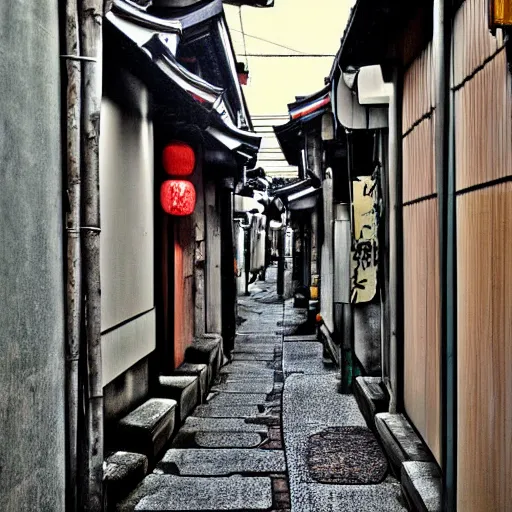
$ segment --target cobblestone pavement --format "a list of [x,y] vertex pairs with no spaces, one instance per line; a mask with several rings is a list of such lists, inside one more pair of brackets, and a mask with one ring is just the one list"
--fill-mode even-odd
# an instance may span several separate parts
[[117,510],[209,510],[322,512],[339,510],[359,512],[404,510],[399,502],[399,485],[388,476],[382,484],[366,486],[321,484],[312,480],[308,471],[306,448],[309,437],[330,426],[365,425],[353,398],[337,393],[337,377],[332,365],[322,359],[322,347],[313,336],[299,335],[306,320],[305,311],[292,308],[291,301],[280,301],[276,294],[275,269],[270,269],[265,282],[258,281],[251,286],[251,297],[239,297],[238,315],[240,321],[231,362],[223,368],[205,404],[199,405],[181,428],[163,459],[132,495]]

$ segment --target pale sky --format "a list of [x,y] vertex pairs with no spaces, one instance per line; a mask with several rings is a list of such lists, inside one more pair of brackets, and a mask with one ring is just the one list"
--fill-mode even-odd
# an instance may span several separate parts
[[[324,77],[328,75],[341,40],[353,0],[276,0],[273,8],[237,7],[225,4],[225,11],[235,49],[239,61],[247,61],[249,69],[249,84],[243,88],[251,115],[264,115],[287,114],[287,104],[294,101],[295,96],[307,95],[315,92],[324,87]],[[329,57],[264,57],[269,54],[288,55],[319,54]],[[245,45],[241,30],[240,11],[245,35]],[[261,55],[244,58],[243,53]]]

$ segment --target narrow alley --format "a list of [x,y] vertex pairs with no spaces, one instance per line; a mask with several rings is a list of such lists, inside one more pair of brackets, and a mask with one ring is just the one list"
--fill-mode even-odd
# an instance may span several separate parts
[[[231,362],[223,366],[204,404],[198,405],[176,434],[170,448],[136,490],[117,506],[117,512],[164,510],[174,511],[207,510],[326,512],[343,510],[349,512],[369,512],[406,510],[401,503],[399,482],[389,474],[386,460],[378,445],[371,450],[375,439],[368,429],[353,396],[338,394],[339,379],[333,363],[323,356],[323,349],[315,334],[295,334],[302,330],[306,321],[305,310],[293,308],[293,300],[282,301],[276,294],[276,266],[268,268],[266,281],[256,281],[250,288],[251,296],[239,298],[239,325]],[[354,442],[354,432],[363,443]],[[365,479],[373,484],[362,485]]]
[[35,2],[0,0],[0,511],[4,512],[208,512],[512,512],[512,37],[512,0],[39,0]]

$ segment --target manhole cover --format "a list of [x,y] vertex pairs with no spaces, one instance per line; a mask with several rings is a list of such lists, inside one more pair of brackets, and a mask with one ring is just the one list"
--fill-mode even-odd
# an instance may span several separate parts
[[371,431],[365,427],[332,427],[310,437],[308,444],[308,465],[311,477],[318,482],[333,484],[378,484],[385,478],[388,468],[387,461]]

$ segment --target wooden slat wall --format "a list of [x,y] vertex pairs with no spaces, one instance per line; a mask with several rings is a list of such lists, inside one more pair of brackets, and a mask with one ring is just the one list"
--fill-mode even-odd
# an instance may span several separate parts
[[434,117],[425,119],[408,134],[403,140],[403,166],[404,170],[403,179],[403,200],[405,203],[411,201],[433,194],[436,190],[435,169],[434,140]]
[[[457,489],[459,510],[470,512],[511,511],[512,497],[512,264],[512,182],[492,183],[493,180],[506,178],[512,174],[512,88],[501,33],[494,37],[487,30],[486,0],[467,0],[457,12],[454,27],[454,68],[456,139],[457,216],[458,380]],[[480,188],[466,190],[474,185]]]
[[404,394],[406,412],[439,462],[441,451],[440,438],[440,401],[439,280],[439,261],[437,199],[431,199],[407,206],[403,209],[404,229],[404,316],[405,320],[404,343]]
[[510,74],[507,68],[506,53],[503,49],[480,71],[461,88],[456,91],[456,149],[457,170],[456,181],[458,190],[510,175],[512,171],[512,101],[512,87]]
[[460,196],[457,201],[458,231],[458,451],[458,510],[468,512],[509,511],[512,505],[512,267],[510,258],[512,253],[512,183],[508,182]]
[[432,47],[431,42],[404,75],[403,120],[403,188],[404,284],[404,396],[406,412],[439,462],[441,454],[440,433],[440,402],[439,281],[438,226],[434,148],[434,135],[435,97],[433,84]]
[[411,65],[404,74],[404,86],[402,123],[403,129],[403,133],[407,133],[412,127],[416,123],[432,110],[435,105],[435,95],[432,52],[432,43],[429,43],[427,47]]
[[488,0],[466,0],[457,12],[454,21],[454,63],[453,86],[459,85],[497,51],[504,45],[502,29],[497,29],[496,36],[492,35],[488,28]]

